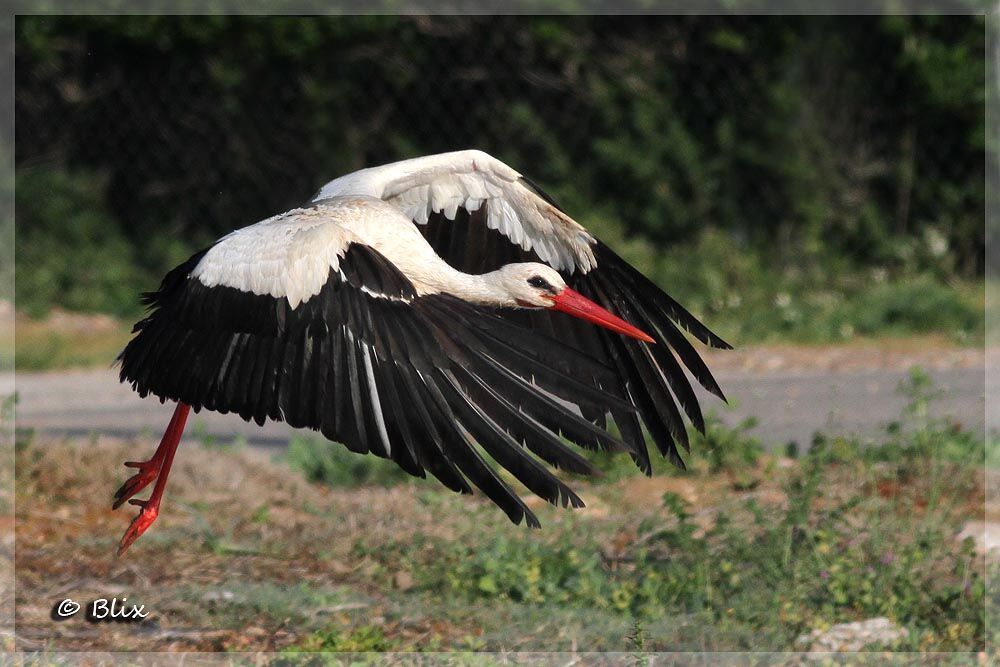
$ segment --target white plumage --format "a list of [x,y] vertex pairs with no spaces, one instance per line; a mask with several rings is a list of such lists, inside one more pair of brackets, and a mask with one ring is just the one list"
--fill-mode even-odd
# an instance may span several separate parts
[[[287,298],[293,307],[317,294],[349,243],[355,239],[374,247],[399,266],[412,264],[420,293],[433,293],[444,288],[420,277],[424,273],[456,278],[432,250],[410,223],[427,224],[430,213],[441,213],[453,221],[460,207],[472,212],[486,205],[486,224],[559,271],[586,273],[597,265],[591,246],[596,241],[585,229],[526,185],[519,173],[482,151],[469,150],[417,158],[357,171],[327,183],[314,198],[312,207],[294,209],[233,232],[215,244],[191,274],[207,286],[223,285],[258,294]],[[399,211],[395,214],[383,201]]]
[[472,212],[486,204],[488,226],[499,231],[525,250],[534,250],[539,257],[557,270],[573,273],[576,269],[585,273],[597,265],[592,249],[595,239],[584,228],[537,193],[524,181],[521,174],[499,160],[479,150],[466,150],[411,159],[365,169],[343,176],[324,185],[313,201],[339,196],[366,195],[385,200],[397,207],[417,224],[426,224],[430,214],[442,212],[448,220],[454,220],[459,207]]

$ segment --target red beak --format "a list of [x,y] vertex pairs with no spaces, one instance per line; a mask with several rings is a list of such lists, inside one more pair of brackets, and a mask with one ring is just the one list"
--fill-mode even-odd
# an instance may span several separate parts
[[577,292],[567,287],[557,295],[549,297],[553,300],[552,309],[563,312],[619,333],[650,343],[655,343],[654,339],[639,329],[619,318]]

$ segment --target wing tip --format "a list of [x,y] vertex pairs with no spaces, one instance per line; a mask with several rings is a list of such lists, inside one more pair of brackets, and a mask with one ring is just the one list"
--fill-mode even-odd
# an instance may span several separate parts
[[714,349],[727,350],[731,350],[735,349],[734,346],[723,339],[706,328],[710,340],[705,343]]
[[[522,505],[522,517],[525,523],[526,527],[533,529],[541,529],[541,524],[535,514]],[[518,520],[514,521],[515,525],[520,525],[521,521],[521,517]]]

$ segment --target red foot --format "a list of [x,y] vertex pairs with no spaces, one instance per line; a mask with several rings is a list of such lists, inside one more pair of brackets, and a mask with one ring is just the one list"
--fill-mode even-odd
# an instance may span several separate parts
[[[141,462],[127,462],[125,466],[137,468],[138,472],[126,481],[116,493],[113,508],[117,508],[127,500],[141,509],[121,539],[117,552],[119,557],[149,528],[156,518],[176,449],[183,431],[190,408],[186,403],[178,403],[177,407],[157,450],[149,461]],[[150,484],[154,479],[156,483],[148,500],[130,499],[137,493]]]
[[112,509],[116,509],[142,490],[157,478],[161,468],[162,459],[155,456],[147,462],[124,462],[125,466],[140,469],[137,473],[127,480],[115,493]]
[[158,502],[154,504],[149,501],[137,500],[129,500],[130,504],[140,506],[141,510],[133,520],[121,540],[117,552],[117,556],[121,557],[127,550],[149,527],[154,522],[158,515]]

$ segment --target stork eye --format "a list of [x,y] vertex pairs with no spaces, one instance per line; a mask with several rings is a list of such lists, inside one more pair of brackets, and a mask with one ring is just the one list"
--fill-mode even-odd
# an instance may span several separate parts
[[549,291],[553,291],[552,287],[546,280],[539,276],[533,276],[527,280],[528,284],[534,287],[548,290]]

